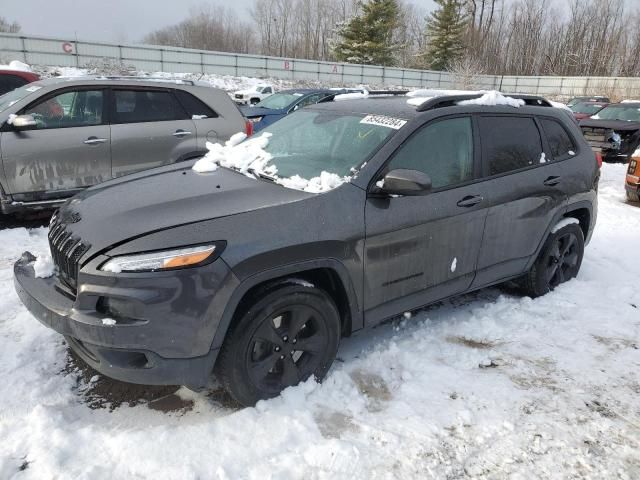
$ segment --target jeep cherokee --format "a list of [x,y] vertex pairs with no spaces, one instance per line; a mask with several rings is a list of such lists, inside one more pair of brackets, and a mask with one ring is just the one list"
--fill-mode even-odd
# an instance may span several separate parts
[[[261,141],[268,169],[237,168],[230,160],[209,171],[193,170],[191,162],[141,172],[88,189],[64,204],[50,222],[49,243],[57,272],[48,278],[34,275],[34,256],[26,251],[13,268],[19,297],[38,320],[65,336],[71,348],[96,370],[116,379],[142,384],[178,384],[202,389],[213,372],[238,403],[249,406],[313,375],[320,380],[329,370],[343,336],[445,298],[515,279],[530,296],[542,295],[576,276],[596,220],[598,167],[595,156],[568,115],[540,99],[528,98],[521,107],[460,104],[479,95],[431,98],[416,106],[400,96],[324,103],[302,109],[269,126],[262,135],[247,142]],[[342,179],[327,184],[316,179]]]

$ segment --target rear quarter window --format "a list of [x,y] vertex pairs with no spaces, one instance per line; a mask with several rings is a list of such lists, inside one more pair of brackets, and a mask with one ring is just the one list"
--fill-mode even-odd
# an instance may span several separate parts
[[187,112],[190,117],[197,116],[205,116],[208,118],[213,118],[218,117],[217,113],[202,101],[193,95],[183,90],[176,90],[175,92],[178,99],[181,104]]
[[555,120],[549,119],[540,119],[540,120],[554,160],[562,160],[571,157],[573,152],[575,152],[576,147],[571,137],[564,127],[560,123]]
[[530,117],[504,116],[482,116],[479,120],[479,126],[483,151],[483,158],[485,174],[490,176],[502,174],[543,163],[543,152],[541,136],[534,119]]

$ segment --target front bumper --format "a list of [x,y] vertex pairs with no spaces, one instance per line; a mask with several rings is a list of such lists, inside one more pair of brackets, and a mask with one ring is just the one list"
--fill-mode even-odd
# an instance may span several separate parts
[[[163,271],[160,275],[140,274],[79,274],[76,297],[55,277],[36,279],[32,264],[36,257],[27,252],[14,264],[14,280],[16,291],[26,307],[40,322],[66,337],[71,348],[94,369],[110,377],[127,382],[153,385],[186,385],[192,388],[201,388],[208,382],[218,351],[210,348],[228,298],[238,282],[221,258],[200,268],[179,270],[170,275]],[[105,318],[116,319],[115,325],[103,324]]]

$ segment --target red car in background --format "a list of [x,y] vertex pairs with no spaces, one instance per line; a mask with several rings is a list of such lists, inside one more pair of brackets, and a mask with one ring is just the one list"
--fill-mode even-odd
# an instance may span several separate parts
[[568,107],[573,111],[575,119],[580,120],[588,118],[596,114],[605,107],[610,104],[606,102],[594,101],[584,101]]
[[26,84],[39,80],[40,78],[37,74],[30,72],[20,70],[0,69],[0,95],[2,95]]

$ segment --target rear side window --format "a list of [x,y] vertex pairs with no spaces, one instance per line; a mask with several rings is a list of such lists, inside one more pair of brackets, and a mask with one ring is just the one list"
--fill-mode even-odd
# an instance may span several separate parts
[[416,170],[426,173],[431,179],[433,188],[441,188],[465,182],[473,178],[473,134],[471,118],[466,117],[443,120],[429,124],[410,137],[400,148],[390,162],[388,169],[409,169]]
[[22,86],[28,83],[25,79],[16,75],[8,74],[0,74],[0,95],[4,95],[4,94]]
[[541,123],[550,147],[554,160],[562,160],[570,157],[576,148],[571,138],[563,126],[557,121],[549,119],[541,119]]
[[189,117],[198,116],[200,117],[205,116],[208,118],[213,118],[218,117],[217,113],[213,111],[210,107],[190,93],[180,90],[176,90],[175,92],[178,99],[186,111]]
[[113,90],[114,106],[114,117],[112,123],[136,123],[180,120],[190,118],[172,93],[168,91],[142,90]]
[[500,117],[481,117],[479,123],[486,167],[490,176],[504,173],[539,164],[544,162],[542,143],[539,131],[533,118],[510,116]]

